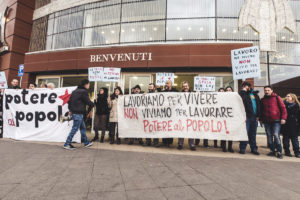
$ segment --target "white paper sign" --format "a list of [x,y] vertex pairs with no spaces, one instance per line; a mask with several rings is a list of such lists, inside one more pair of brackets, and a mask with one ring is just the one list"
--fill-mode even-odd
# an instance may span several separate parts
[[260,58],[259,47],[255,46],[253,47],[245,48],[233,50],[231,52],[232,69],[233,73],[233,78],[234,80],[238,80],[240,79],[244,80],[248,78],[260,77],[261,73],[260,68]]
[[89,81],[95,82],[96,81],[102,81],[103,79],[103,69],[104,71],[103,67],[90,67],[92,68],[88,68],[88,73]]
[[166,73],[162,72],[164,73],[156,73],[156,85],[160,86],[164,86],[165,85],[166,81],[171,80],[174,85],[174,73]]
[[[67,115],[68,111],[68,105],[67,103],[70,97],[71,93],[76,87],[70,87],[68,88],[59,88],[52,90],[47,89],[31,90],[26,90],[26,94],[21,90],[15,90],[9,89],[5,91],[3,99],[3,115],[4,137],[19,140],[37,141],[56,142],[65,142],[67,137],[71,130],[73,124],[72,120],[68,122],[66,121],[62,123],[60,121],[60,115]],[[79,130],[74,136],[73,141],[77,142],[81,141]]]
[[215,84],[216,78],[214,77],[202,77],[196,76],[198,77],[194,77],[194,90],[197,91],[203,91],[214,92],[215,90]]
[[119,68],[104,68],[103,77],[103,82],[119,82],[120,78],[120,73],[121,69]]
[[8,88],[7,81],[6,77],[5,72],[1,71],[3,72],[0,72],[0,87],[1,89],[5,89]]
[[202,93],[204,92],[180,93],[169,92],[167,93],[152,93],[141,95],[126,95],[119,97],[118,104],[118,118],[119,136],[123,138],[189,138],[210,139],[240,141],[248,141],[246,129],[246,116],[244,106],[241,98],[239,94],[234,92],[228,93]]

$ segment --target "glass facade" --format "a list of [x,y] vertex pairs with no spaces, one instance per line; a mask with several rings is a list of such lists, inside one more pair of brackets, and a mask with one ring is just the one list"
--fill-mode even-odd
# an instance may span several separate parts
[[[31,51],[52,50],[64,48],[99,46],[134,43],[148,44],[153,42],[165,44],[169,42],[203,41],[226,42],[252,42],[258,46],[258,34],[249,27],[238,30],[238,14],[245,0],[188,0],[184,1],[180,0],[106,0],[75,7],[50,14],[44,22],[47,30],[39,34],[33,34],[31,41]],[[263,86],[268,83],[275,84],[281,81],[293,79],[299,77],[299,73],[283,74],[277,76],[277,73],[289,73],[291,68],[299,72],[300,68],[300,16],[299,12],[300,6],[300,1],[294,0],[288,1],[292,8],[296,19],[297,29],[295,35],[285,30],[283,30],[277,34],[277,52],[265,53],[261,53],[262,73],[262,77],[255,79],[255,86]],[[42,28],[40,23],[33,23],[33,30]],[[300,93],[300,87],[297,92]]]

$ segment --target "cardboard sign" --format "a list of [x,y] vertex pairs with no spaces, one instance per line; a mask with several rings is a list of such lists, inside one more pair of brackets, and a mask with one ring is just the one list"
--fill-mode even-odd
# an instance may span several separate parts
[[119,68],[104,68],[103,82],[119,82],[120,80],[120,73],[121,69]]
[[233,74],[233,78],[234,80],[238,80],[240,79],[244,80],[248,78],[260,77],[261,73],[260,66],[260,58],[259,47],[255,46],[253,47],[245,48],[233,50],[231,52],[232,70]]
[[7,81],[6,77],[5,72],[1,71],[3,72],[0,72],[0,89],[4,89],[8,88]]
[[156,85],[160,86],[164,86],[166,82],[166,81],[171,80],[174,85],[174,77],[175,77],[174,73],[156,73]]
[[216,78],[214,77],[202,77],[196,76],[198,77],[194,77],[194,90],[197,91],[203,91],[214,92],[215,90],[215,86]]
[[92,68],[88,68],[88,73],[89,81],[95,82],[96,81],[102,81],[103,79],[103,71],[104,71],[103,67],[90,67]]
[[118,118],[119,136],[123,138],[187,138],[210,139],[240,141],[248,141],[246,129],[246,116],[244,106],[241,98],[239,94],[234,92],[226,93],[206,93],[202,92],[180,93],[166,92],[168,93],[152,93],[141,95],[124,95],[118,98]]
[[[21,140],[55,142],[65,142],[68,135],[72,129],[73,121],[60,123],[60,115],[67,116],[69,111],[68,108],[68,101],[71,95],[72,91],[76,89],[75,87],[69,87],[67,88],[58,88],[51,90],[47,89],[29,90],[5,90],[3,98],[3,121],[4,133],[3,137]],[[80,142],[81,138],[79,130],[74,137],[72,141]],[[14,101],[14,99],[18,99],[18,101]]]

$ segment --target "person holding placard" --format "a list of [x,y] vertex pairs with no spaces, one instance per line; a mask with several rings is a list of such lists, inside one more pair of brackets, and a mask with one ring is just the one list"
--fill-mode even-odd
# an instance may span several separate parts
[[[223,140],[221,142],[221,147],[223,152],[227,152],[226,146],[226,142],[227,141]],[[234,153],[234,149],[233,151],[232,146],[233,142],[232,141],[228,141],[228,151],[232,153]],[[225,89],[225,92],[233,92],[233,88],[231,86],[227,86]]]
[[96,107],[96,111],[94,120],[94,124],[95,136],[93,140],[93,141],[97,141],[98,139],[98,132],[100,129],[102,133],[101,134],[100,143],[104,143],[105,132],[107,128],[107,124],[109,112],[107,97],[108,99],[108,89],[104,87],[100,88],[98,95],[94,102]]
[[110,144],[114,144],[115,140],[115,136],[117,140],[117,144],[121,144],[121,139],[119,138],[118,129],[118,97],[121,95],[123,95],[123,93],[120,87],[119,86],[114,89],[114,92],[108,100],[108,107],[110,108],[109,123],[109,130],[110,140]]
[[[175,90],[177,89],[173,87],[173,84],[171,80],[167,80],[165,83],[165,89],[161,92],[178,92],[178,90]],[[163,144],[168,147],[173,144],[173,138],[163,138]]]
[[[182,81],[182,92],[191,92],[191,89],[190,91],[188,82],[184,81],[183,83]],[[194,151],[196,150],[195,143],[194,139],[190,138],[188,140],[189,145],[191,150]],[[178,145],[177,149],[180,150],[183,148],[184,138],[179,138],[178,141]]]
[[[242,86],[242,90],[239,93],[243,101],[245,109],[246,115],[246,125],[250,148],[251,149],[251,153],[255,155],[259,155],[258,148],[256,142],[257,129],[258,125],[258,121],[260,114],[260,99],[258,95],[258,91],[253,91],[251,83],[247,82],[243,82]],[[240,144],[240,152],[241,154],[245,154],[246,149],[248,141],[241,141]]]
[[17,79],[13,79],[11,82],[11,85],[7,88],[10,89],[21,89],[19,85],[19,81]]

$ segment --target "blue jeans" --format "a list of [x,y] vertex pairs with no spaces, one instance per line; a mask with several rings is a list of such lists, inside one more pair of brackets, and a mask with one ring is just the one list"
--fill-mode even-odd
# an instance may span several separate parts
[[80,128],[81,138],[86,146],[87,143],[88,145],[89,143],[89,142],[86,135],[86,128],[83,116],[83,114],[72,114],[73,124],[71,131],[68,136],[65,144],[63,145],[65,146],[70,145],[72,141],[72,139],[78,130]]
[[291,140],[293,148],[293,150],[295,154],[299,154],[299,143],[298,136],[283,136],[283,146],[286,154],[289,154],[290,152],[290,140]]
[[[247,117],[246,122],[246,127],[248,136],[248,140],[250,145],[251,151],[257,151],[258,149],[256,142],[256,138],[258,122],[257,123],[256,117]],[[241,141],[240,144],[240,149],[241,151],[245,151],[248,143],[247,141]]]
[[264,123],[265,129],[267,136],[268,146],[269,146],[271,151],[274,152],[276,150],[281,153],[282,153],[282,148],[280,136],[280,132],[281,126],[280,122],[272,122],[268,123]]

